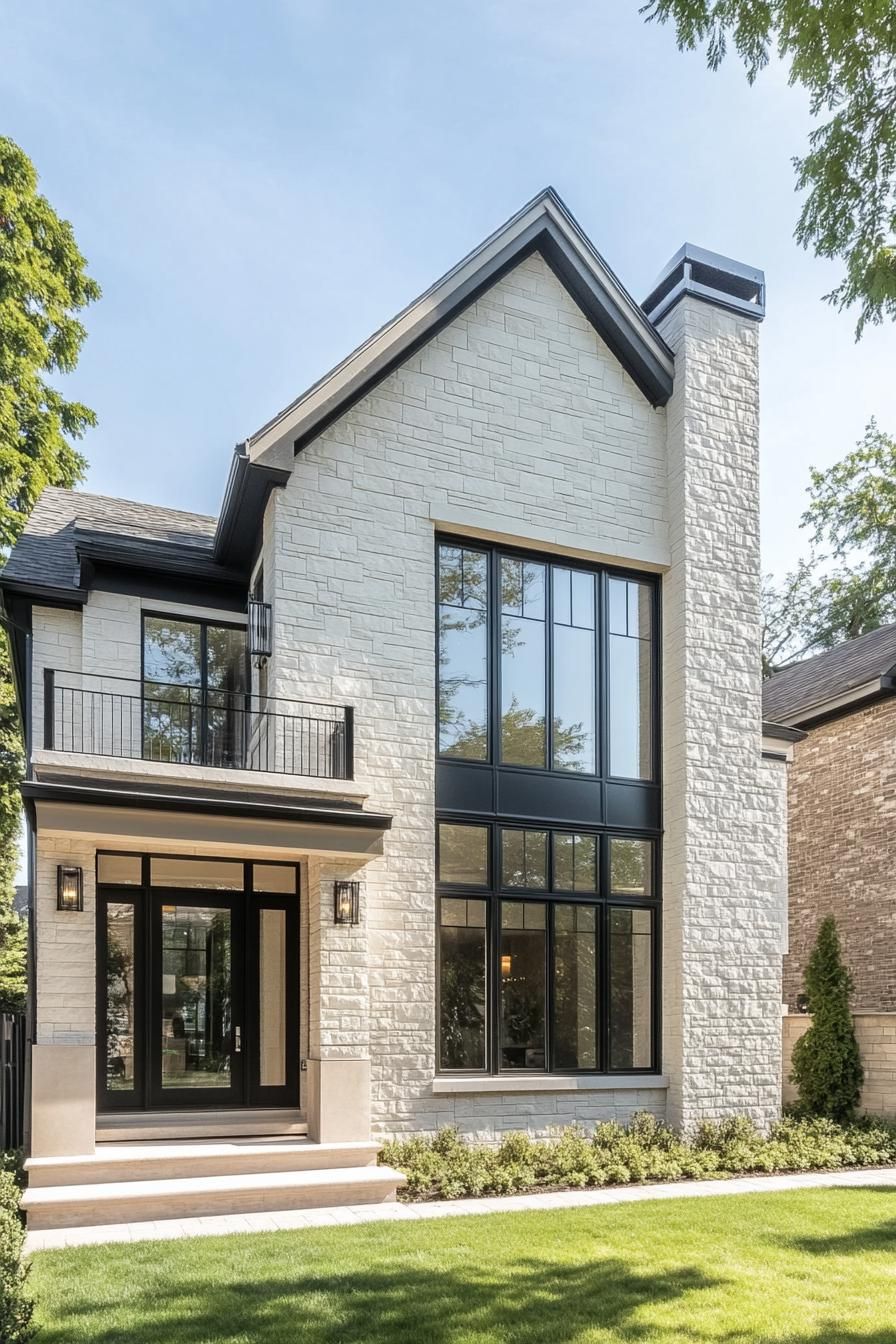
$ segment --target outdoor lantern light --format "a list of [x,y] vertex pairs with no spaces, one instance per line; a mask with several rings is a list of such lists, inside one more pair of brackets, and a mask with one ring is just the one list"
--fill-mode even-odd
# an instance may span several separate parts
[[334,886],[334,920],[335,924],[358,925],[360,921],[360,881],[335,881]]
[[83,911],[83,868],[73,866],[57,865],[57,909],[61,911]]
[[270,657],[272,652],[272,608],[270,604],[250,598],[248,605],[248,631],[249,653],[251,657],[266,659]]

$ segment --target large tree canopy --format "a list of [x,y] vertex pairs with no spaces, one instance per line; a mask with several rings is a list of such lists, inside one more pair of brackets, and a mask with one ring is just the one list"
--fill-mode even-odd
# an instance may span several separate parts
[[841,309],[858,304],[858,336],[866,323],[896,317],[896,7],[891,0],[650,0],[641,7],[649,20],[673,23],[682,50],[705,46],[710,68],[719,68],[731,41],[752,83],[775,51],[790,67],[790,81],[807,89],[812,115],[823,119],[811,134],[808,153],[795,161],[798,187],[808,192],[796,228],[797,240],[823,258],[839,258],[845,263],[845,276],[827,298]]
[[767,579],[763,591],[764,626],[763,669],[766,675],[805,655],[822,650],[896,620],[896,441],[878,428],[873,418],[855,449],[829,469],[810,471],[809,502],[801,524],[811,532],[811,554],[780,584]]
[[[86,333],[76,314],[101,294],[98,285],[87,273],[85,260],[76,244],[71,224],[60,218],[37,189],[37,173],[25,153],[8,138],[0,137],[0,556],[4,557],[19,535],[40,492],[47,484],[71,486],[81,478],[86,463],[73,444],[95,420],[88,407],[67,400],[46,378],[73,371]],[[11,683],[7,641],[0,638],[0,1008],[19,1004],[24,994],[24,932],[12,909],[20,816],[18,786],[22,768],[22,747]]]

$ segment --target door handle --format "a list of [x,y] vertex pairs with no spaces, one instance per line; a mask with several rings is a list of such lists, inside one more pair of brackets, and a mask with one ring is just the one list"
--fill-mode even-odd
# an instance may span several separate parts
[[237,1024],[234,1028],[234,1053],[241,1053],[241,1027]]

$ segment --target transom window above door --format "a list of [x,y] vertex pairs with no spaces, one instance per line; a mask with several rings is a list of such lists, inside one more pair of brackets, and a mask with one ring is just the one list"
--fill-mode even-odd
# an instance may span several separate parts
[[249,687],[245,627],[147,613],[143,622],[143,726],[145,758],[169,762],[211,765],[239,765],[245,753],[249,717],[247,699]]
[[438,750],[443,759],[645,781],[655,777],[656,659],[656,584],[650,579],[472,544],[444,540],[438,543]]

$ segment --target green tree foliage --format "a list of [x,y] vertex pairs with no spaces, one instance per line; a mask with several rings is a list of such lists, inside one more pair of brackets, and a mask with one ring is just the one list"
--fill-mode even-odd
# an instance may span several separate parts
[[826,649],[896,620],[896,441],[879,429],[872,418],[856,448],[828,470],[811,470],[808,506],[801,525],[811,531],[811,555],[779,584],[767,578],[763,591],[763,670],[766,676],[805,655]]
[[791,1081],[798,1086],[801,1111],[844,1124],[853,1118],[859,1102],[864,1075],[849,1006],[852,983],[851,975],[843,962],[835,920],[829,916],[822,921],[814,948],[805,971],[804,986],[808,1012],[812,1014],[812,1025],[793,1047]]
[[673,0],[650,0],[641,7],[648,19],[674,24],[680,49],[706,48],[709,67],[718,69],[731,42],[752,83],[774,53],[790,66],[790,82],[807,90],[812,116],[821,119],[811,134],[808,152],[795,162],[798,188],[807,193],[796,229],[797,240],[823,258],[839,258],[846,264],[843,279],[826,298],[841,310],[856,303],[859,307],[857,337],[866,323],[896,316],[896,10],[889,0]]
[[[70,373],[75,367],[86,332],[76,315],[101,294],[97,283],[89,277],[70,224],[59,217],[38,189],[37,173],[25,153],[8,138],[0,137],[0,552],[4,556],[17,539],[42,489],[47,485],[73,486],[81,477],[86,463],[73,444],[95,420],[91,410],[67,399],[46,380],[48,376]],[[18,783],[22,767],[22,748],[11,680],[8,645],[3,639],[0,649],[0,1007],[20,1004],[24,993],[24,933],[12,909],[19,817]]]

